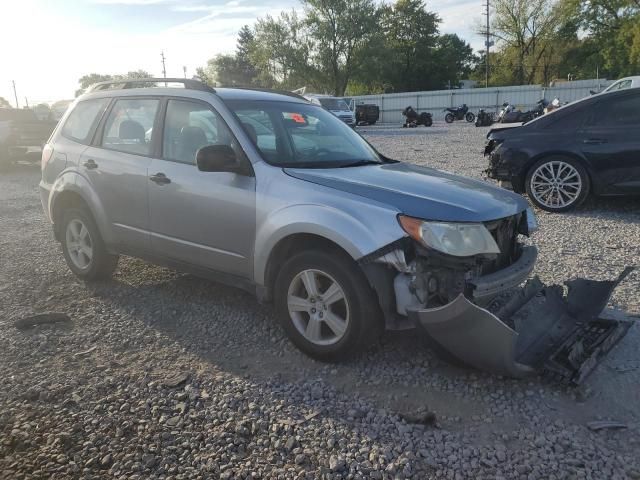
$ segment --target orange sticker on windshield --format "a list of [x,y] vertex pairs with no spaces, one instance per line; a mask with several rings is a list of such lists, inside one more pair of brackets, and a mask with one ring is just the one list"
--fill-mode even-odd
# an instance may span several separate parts
[[300,114],[296,113],[289,113],[286,115],[290,116],[291,119],[297,123],[306,123],[306,121],[304,117]]

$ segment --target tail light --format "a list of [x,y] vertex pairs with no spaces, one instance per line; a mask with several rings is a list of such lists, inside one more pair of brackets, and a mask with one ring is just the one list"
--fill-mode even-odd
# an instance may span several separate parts
[[41,165],[41,169],[44,170],[46,166],[46,165],[51,158],[53,154],[54,150],[52,146],[49,144],[45,144],[42,150]]

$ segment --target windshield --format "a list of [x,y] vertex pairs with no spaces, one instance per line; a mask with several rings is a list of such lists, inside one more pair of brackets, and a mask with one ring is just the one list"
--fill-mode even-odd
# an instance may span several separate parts
[[227,105],[236,115],[266,161],[273,165],[284,167],[317,168],[332,168],[384,162],[377,152],[359,135],[343,122],[319,106],[302,103],[263,101],[226,101]]
[[340,111],[344,111],[349,110],[349,108],[345,101],[341,99],[330,97],[326,97],[322,98],[318,98],[318,100],[323,107],[329,110]]

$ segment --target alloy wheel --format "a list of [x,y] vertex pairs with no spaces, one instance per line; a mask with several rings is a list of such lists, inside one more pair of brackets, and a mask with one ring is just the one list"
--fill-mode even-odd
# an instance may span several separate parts
[[292,280],[288,289],[287,302],[289,313],[295,327],[304,338],[313,344],[326,346],[339,342],[346,334],[350,319],[350,310],[348,301],[344,290],[336,280],[326,273],[315,269],[307,269],[297,274]]
[[85,270],[89,268],[93,259],[93,243],[88,229],[81,220],[76,218],[70,221],[67,225],[65,237],[66,241],[66,246],[71,260],[76,267],[81,270]]
[[579,197],[583,187],[580,175],[576,168],[564,161],[551,161],[541,165],[535,170],[530,179],[530,190],[536,201],[550,209],[558,209],[567,207],[574,203]]

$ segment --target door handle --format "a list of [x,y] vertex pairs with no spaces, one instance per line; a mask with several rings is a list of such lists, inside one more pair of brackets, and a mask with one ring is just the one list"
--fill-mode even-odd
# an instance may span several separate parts
[[84,167],[90,170],[98,168],[98,164],[92,159],[88,159],[87,161],[83,163]]
[[586,139],[582,142],[585,144],[589,144],[593,145],[598,144],[602,144],[607,143],[607,139],[595,138],[588,138],[590,139]]
[[163,185],[171,183],[171,180],[163,173],[155,173],[157,174],[150,176],[150,180],[159,185]]

